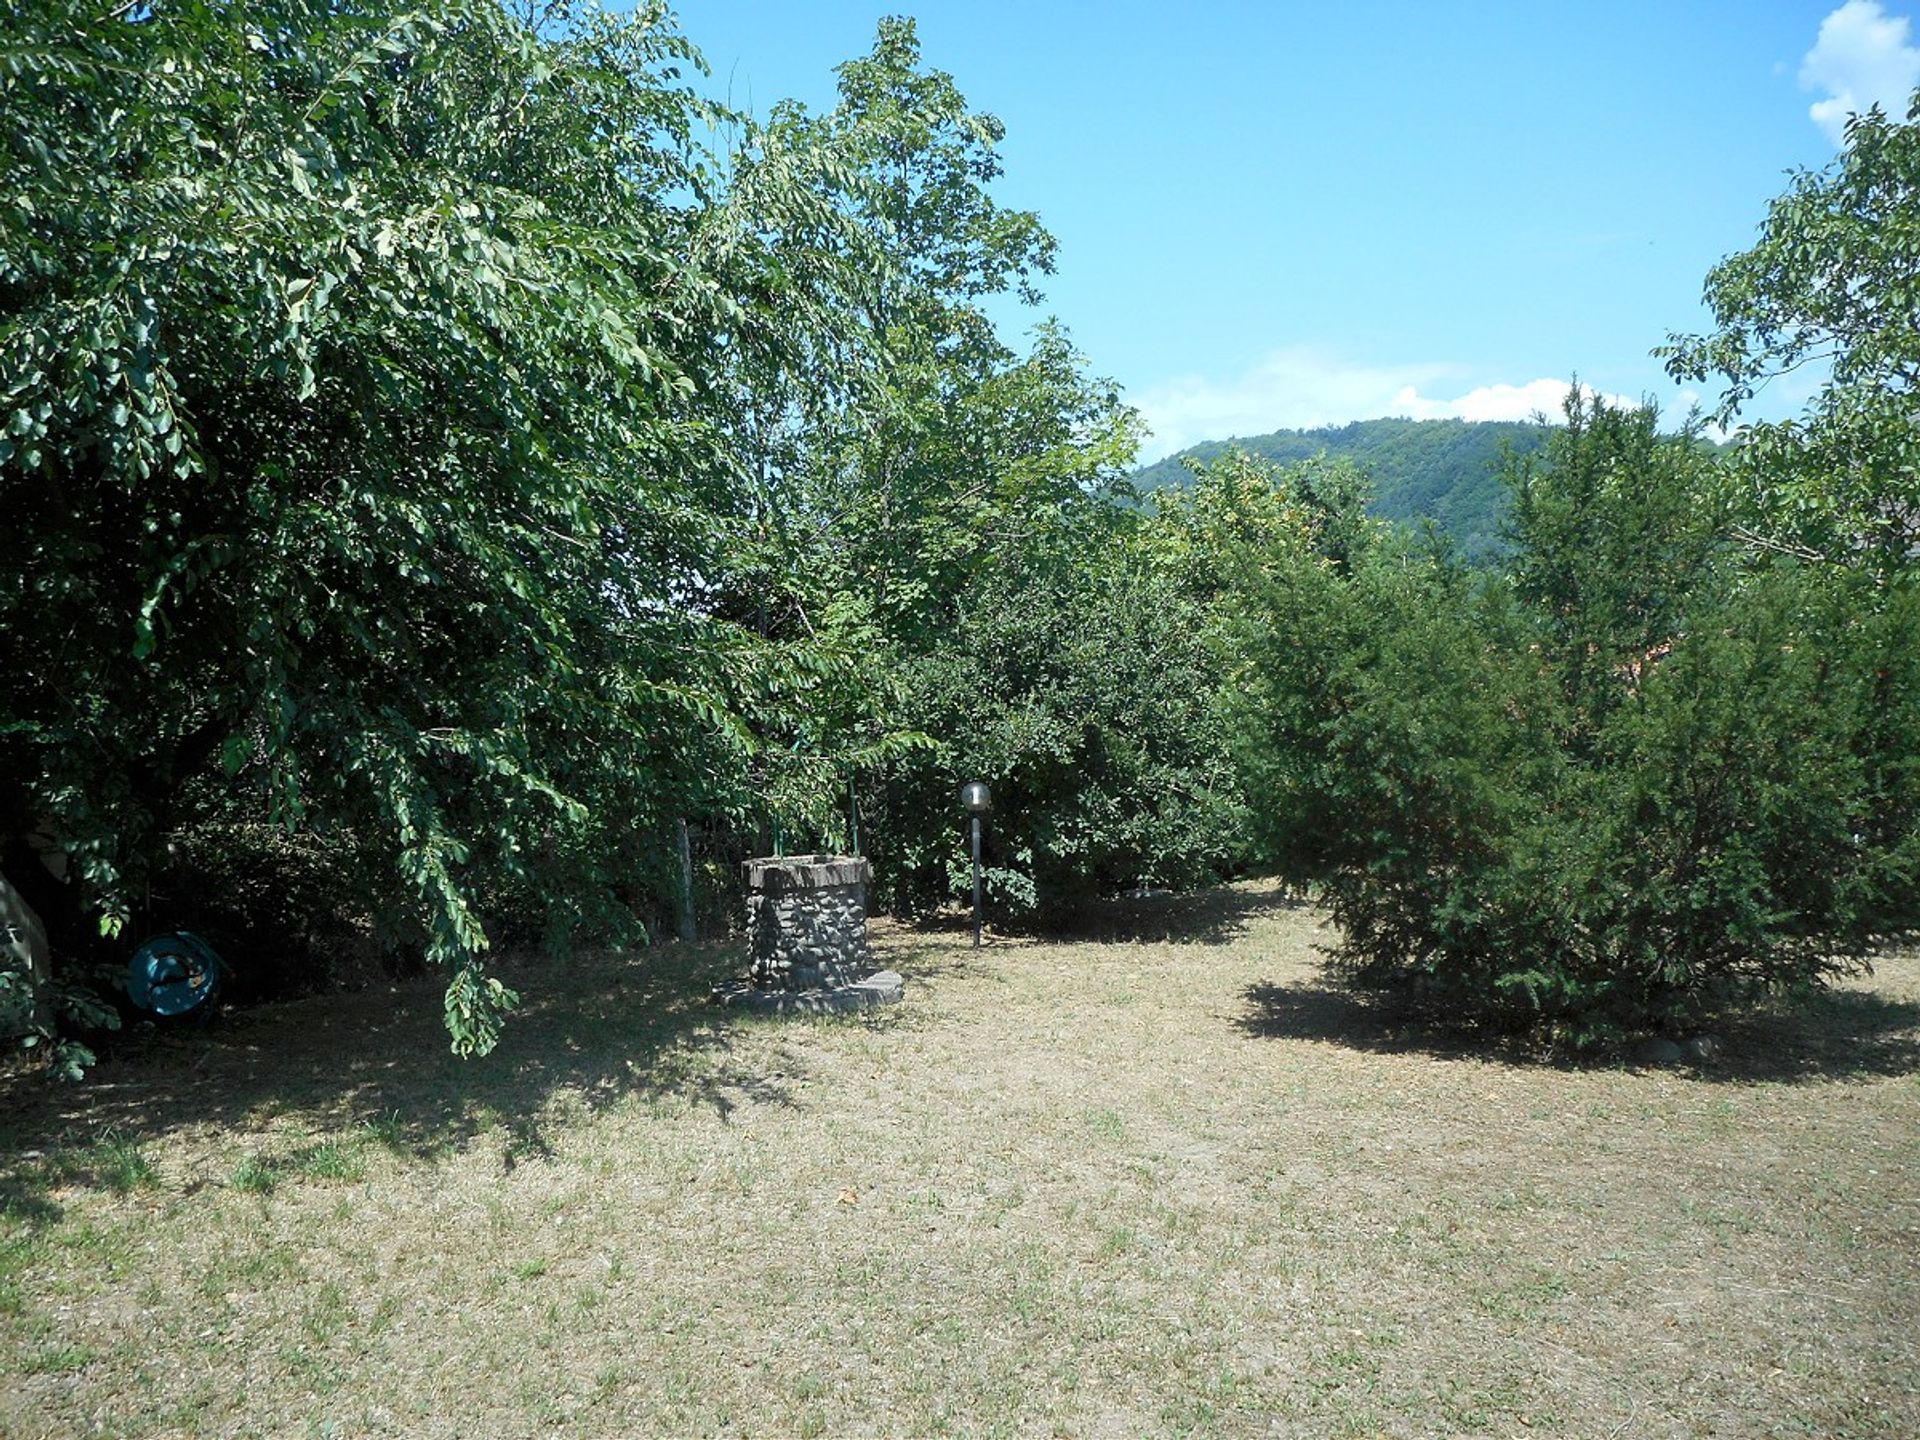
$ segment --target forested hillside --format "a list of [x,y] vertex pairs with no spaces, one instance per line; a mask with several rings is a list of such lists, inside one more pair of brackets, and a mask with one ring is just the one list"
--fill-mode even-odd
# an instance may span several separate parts
[[1280,430],[1264,435],[1198,444],[1140,469],[1132,478],[1143,493],[1190,482],[1186,459],[1209,463],[1231,448],[1277,464],[1293,464],[1320,454],[1352,460],[1370,476],[1375,490],[1370,511],[1382,518],[1416,523],[1430,518],[1471,556],[1484,556],[1496,548],[1507,495],[1499,477],[1504,452],[1524,457],[1543,446],[1549,428],[1538,423],[1447,419],[1381,418],[1313,429]]

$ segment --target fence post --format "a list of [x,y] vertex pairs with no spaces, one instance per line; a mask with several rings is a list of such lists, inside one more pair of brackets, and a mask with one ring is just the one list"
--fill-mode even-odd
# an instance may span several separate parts
[[693,943],[696,939],[693,881],[689,826],[687,821],[683,816],[678,823],[678,839],[680,882],[680,900],[678,920],[678,937],[684,943]]

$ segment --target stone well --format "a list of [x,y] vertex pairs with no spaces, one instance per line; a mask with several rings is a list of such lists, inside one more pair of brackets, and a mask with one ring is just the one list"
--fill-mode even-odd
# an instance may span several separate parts
[[872,868],[865,858],[828,854],[806,854],[749,860],[742,865],[748,892],[749,975],[745,981],[719,987],[715,995],[721,1002],[775,1009],[835,1009],[856,1008],[898,999],[904,982],[892,971],[875,972],[866,927],[866,891]]

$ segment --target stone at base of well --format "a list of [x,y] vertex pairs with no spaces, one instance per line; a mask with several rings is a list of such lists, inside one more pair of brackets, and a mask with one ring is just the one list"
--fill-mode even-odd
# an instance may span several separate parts
[[777,1013],[827,1013],[869,1009],[901,1000],[905,981],[897,972],[883,970],[856,982],[832,987],[801,990],[758,988],[746,979],[716,986],[713,992],[714,1001],[726,1007]]

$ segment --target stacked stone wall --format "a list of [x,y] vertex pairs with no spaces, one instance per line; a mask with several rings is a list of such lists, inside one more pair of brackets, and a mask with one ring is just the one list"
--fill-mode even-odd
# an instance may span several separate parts
[[748,920],[752,984],[759,989],[798,991],[841,987],[866,979],[874,967],[866,927],[866,889],[872,871],[864,859],[824,855],[748,861],[749,911]]

